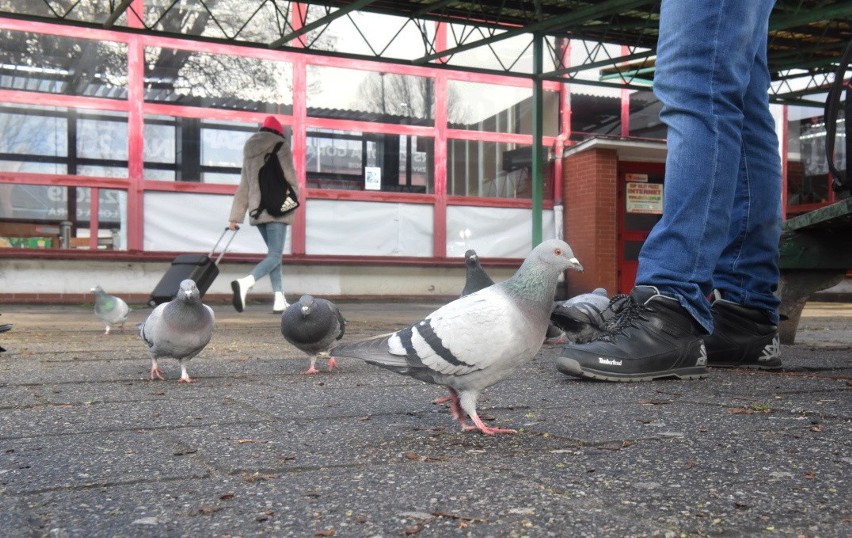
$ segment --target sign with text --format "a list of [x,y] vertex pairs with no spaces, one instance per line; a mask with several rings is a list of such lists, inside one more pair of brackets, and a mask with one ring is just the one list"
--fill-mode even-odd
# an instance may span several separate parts
[[626,185],[626,209],[627,213],[643,214],[662,214],[663,205],[662,201],[663,193],[663,185],[654,183],[627,182]]

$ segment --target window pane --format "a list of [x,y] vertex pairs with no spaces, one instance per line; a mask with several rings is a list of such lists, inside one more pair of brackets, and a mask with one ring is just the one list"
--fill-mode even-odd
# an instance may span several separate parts
[[292,114],[292,66],[284,62],[153,47],[146,47],[145,52],[145,101],[174,103],[182,105],[255,111],[266,111],[284,114]]
[[243,147],[245,141],[258,130],[258,124],[215,120],[204,120],[164,116],[146,116],[144,128],[145,144],[145,175],[146,179],[233,184],[239,184]]
[[[19,248],[89,248],[89,242],[84,239],[89,237],[91,232],[91,200],[93,189],[86,187],[75,187],[20,184],[0,184],[0,246]],[[99,248],[117,249],[126,247],[124,226],[127,210],[126,193],[120,190],[108,189],[96,189],[98,193]]]
[[[533,104],[531,88],[523,88],[457,81],[450,81],[448,87],[448,124],[451,128],[480,131],[520,134],[532,134]],[[558,92],[544,92],[543,101],[543,133],[547,136],[555,136],[557,132],[558,110]]]
[[64,109],[52,107],[40,107],[21,105],[10,105],[2,104],[0,111],[0,170],[10,172],[25,172],[63,174],[67,173],[68,139],[68,125]]
[[309,187],[318,188],[354,190],[375,190],[399,192],[433,193],[433,173],[434,151],[432,138],[407,135],[382,134],[319,130],[308,132],[306,166]]
[[[826,155],[826,127],[822,109],[813,107],[788,107],[787,195],[787,205],[792,206],[830,203],[845,197],[838,193],[833,192],[830,187],[831,182]],[[834,161],[838,169],[842,170],[846,168],[846,154],[843,136],[844,130],[844,120],[842,113],[837,122],[837,136],[835,144]],[[813,208],[803,207],[799,211],[805,211]]]
[[307,70],[308,82],[307,104],[309,116],[414,125],[433,125],[434,87],[432,78],[397,74],[369,72],[309,65]]
[[4,44],[0,49],[0,88],[60,94],[119,99],[127,99],[127,46],[122,43],[89,40],[0,29],[0,40]]
[[[450,140],[448,144],[448,195],[466,196],[529,199],[532,195],[531,168],[532,146],[482,141]],[[548,155],[543,155],[545,185],[543,193],[546,198],[551,196],[552,188],[552,168],[549,163]]]

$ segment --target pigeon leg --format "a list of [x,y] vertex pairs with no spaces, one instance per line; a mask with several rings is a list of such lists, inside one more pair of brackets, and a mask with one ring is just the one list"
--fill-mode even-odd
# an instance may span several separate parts
[[445,396],[437,398],[431,402],[434,404],[444,404],[454,399],[450,396]]
[[459,422],[462,432],[474,427],[466,425],[465,414],[460,405],[458,393],[453,389],[448,387],[450,395],[436,400],[450,401],[450,413],[453,418]]
[[300,372],[300,374],[305,375],[311,375],[319,373],[319,371],[315,368],[316,356],[312,354],[310,361],[310,365],[308,369],[302,372]]
[[105,335],[109,334],[110,330],[110,325],[107,324],[105,327],[105,331],[104,333]]
[[329,356],[327,364],[327,368],[328,372],[330,372],[337,366],[337,362],[335,358],[330,356]]
[[459,398],[460,407],[470,417],[475,426],[467,426],[462,423],[462,427],[465,432],[474,429],[479,429],[484,435],[493,435],[503,433],[516,433],[515,429],[493,428],[484,424],[476,412],[476,404],[478,397],[478,392],[474,391],[463,391]]
[[196,381],[189,377],[188,372],[185,365],[181,361],[181,376],[179,380],[177,381],[180,383],[193,383]]
[[152,359],[152,365],[150,373],[150,379],[153,380],[156,378],[163,380],[162,371],[158,367],[156,359]]

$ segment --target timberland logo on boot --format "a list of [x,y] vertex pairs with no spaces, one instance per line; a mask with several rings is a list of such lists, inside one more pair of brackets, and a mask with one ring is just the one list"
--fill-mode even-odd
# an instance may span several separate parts
[[696,366],[706,366],[707,362],[707,354],[705,346],[702,341],[700,348],[699,355],[696,362]]
[[780,353],[780,343],[779,338],[776,334],[771,343],[765,346],[760,357],[758,357],[758,361],[769,361],[779,357]]
[[608,359],[604,359],[606,358],[599,357],[598,360],[600,364],[614,366],[621,366],[622,364],[622,360]]

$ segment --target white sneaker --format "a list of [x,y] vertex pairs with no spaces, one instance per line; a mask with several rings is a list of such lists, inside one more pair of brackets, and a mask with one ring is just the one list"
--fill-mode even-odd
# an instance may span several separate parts
[[251,275],[232,281],[231,286],[233,294],[232,303],[237,312],[242,312],[245,307],[246,296],[249,289],[254,285],[255,281],[254,277]]
[[282,313],[289,305],[283,293],[284,292],[275,292],[274,295],[273,313]]

